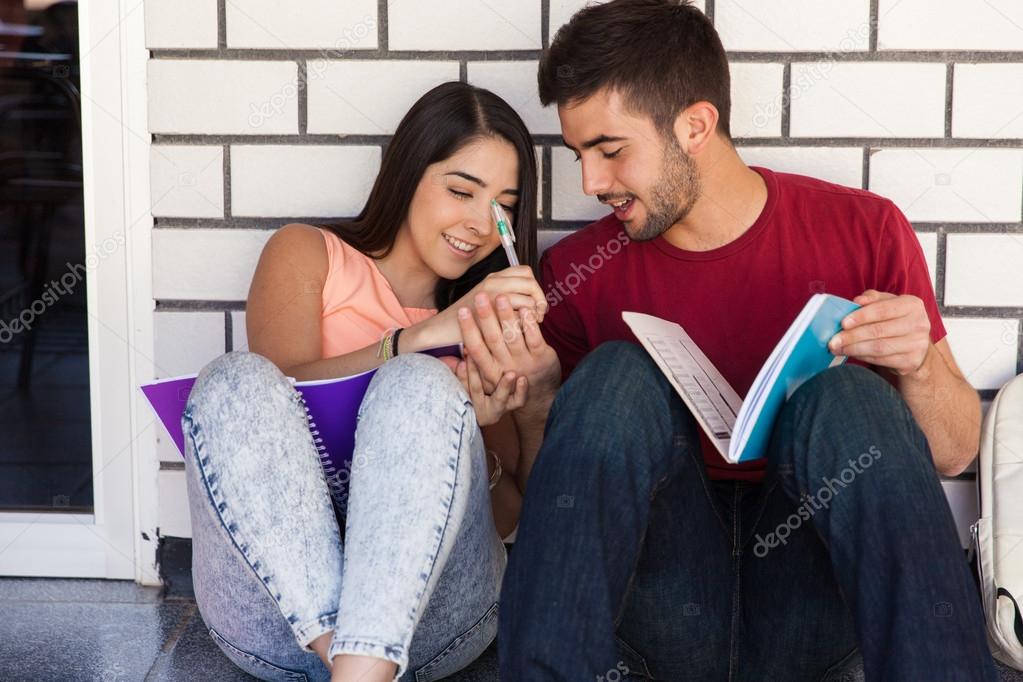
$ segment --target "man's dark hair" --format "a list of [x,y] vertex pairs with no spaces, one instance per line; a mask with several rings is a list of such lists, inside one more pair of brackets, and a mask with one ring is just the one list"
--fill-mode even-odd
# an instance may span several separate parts
[[669,134],[679,113],[692,104],[701,101],[711,102],[719,112],[718,131],[730,140],[730,81],[727,57],[719,37],[710,20],[687,0],[614,0],[605,4],[589,6],[579,11],[558,31],[540,63],[538,76],[540,101],[546,106],[555,102],[562,105],[582,101],[604,88],[621,93],[629,110],[649,116],[662,133]]

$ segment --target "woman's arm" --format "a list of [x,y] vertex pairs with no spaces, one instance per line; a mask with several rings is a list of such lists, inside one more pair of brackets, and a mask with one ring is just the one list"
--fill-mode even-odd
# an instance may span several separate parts
[[[516,428],[510,414],[505,414],[497,423],[482,428],[483,435],[487,450],[491,450],[497,453],[500,459],[503,472],[496,486],[491,492],[491,505],[496,527],[501,538],[509,536],[517,526],[522,503],[522,496],[516,483],[516,474],[519,456],[519,442]],[[493,473],[493,459],[488,453],[487,458],[488,472]]]
[[322,293],[328,270],[327,252],[323,237],[318,229],[308,225],[288,224],[273,234],[264,247],[250,287],[246,309],[246,322],[249,350],[268,358],[278,366],[285,375],[301,380],[332,378],[353,375],[379,366],[384,361],[376,356],[377,344],[349,353],[325,359],[321,357]]

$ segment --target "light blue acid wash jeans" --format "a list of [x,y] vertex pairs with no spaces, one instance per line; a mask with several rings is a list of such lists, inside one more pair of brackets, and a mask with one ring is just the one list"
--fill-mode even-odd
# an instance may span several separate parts
[[336,514],[299,394],[276,366],[258,353],[230,352],[209,363],[199,374],[182,418],[186,441],[186,476],[193,535],[193,575],[196,603],[214,641],[238,667],[262,680],[329,680],[329,670],[307,644],[333,629],[329,656],[352,654],[382,658],[398,664],[397,680],[421,682],[445,678],[472,663],[496,637],[498,595],[507,557],[491,514],[484,444],[469,397],[450,370],[438,359],[418,354],[400,355],[377,370],[360,409],[346,517]]

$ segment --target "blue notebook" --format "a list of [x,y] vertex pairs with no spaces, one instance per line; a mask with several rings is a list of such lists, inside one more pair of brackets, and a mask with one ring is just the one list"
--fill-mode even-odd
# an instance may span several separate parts
[[774,424],[786,400],[804,382],[825,369],[845,362],[845,356],[833,356],[826,344],[841,328],[841,319],[861,306],[843,298],[826,294],[815,294],[809,300],[774,349],[756,377],[745,399],[741,399],[681,326],[650,315],[623,311],[622,317],[674,387],[726,461],[734,463],[753,460],[766,456]]

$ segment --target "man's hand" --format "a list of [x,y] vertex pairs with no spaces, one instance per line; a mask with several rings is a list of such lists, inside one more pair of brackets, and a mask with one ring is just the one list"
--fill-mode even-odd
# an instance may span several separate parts
[[496,311],[488,295],[480,295],[475,298],[475,315],[467,308],[458,309],[458,315],[464,349],[478,368],[486,392],[493,392],[502,376],[509,371],[526,378],[529,386],[529,402],[552,399],[560,381],[560,363],[554,350],[545,342],[532,311],[524,309],[517,314],[512,308],[508,299],[502,295],[496,298]]
[[912,375],[923,367],[932,347],[930,336],[930,322],[922,300],[918,297],[909,295],[899,296],[874,290],[868,290],[852,300],[863,307],[847,315],[842,322],[843,331],[835,335],[829,342],[829,349],[836,355],[843,355],[884,368],[900,376]]

